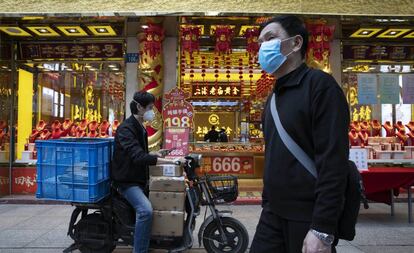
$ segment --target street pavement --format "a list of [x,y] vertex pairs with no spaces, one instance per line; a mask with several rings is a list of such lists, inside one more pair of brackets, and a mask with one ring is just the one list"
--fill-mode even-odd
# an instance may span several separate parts
[[[32,205],[4,204],[0,206],[0,253],[47,253],[62,252],[63,249],[71,244],[72,240],[66,236],[68,224],[73,207],[66,205]],[[381,204],[371,204],[369,210],[362,210],[357,228],[357,235],[354,241],[350,242],[341,241],[337,249],[339,253],[359,253],[363,252],[372,253],[382,252],[389,253],[414,253],[414,225],[407,222],[407,205],[403,203],[397,203],[395,216],[391,217],[388,206]],[[247,228],[251,242],[261,211],[261,207],[257,205],[227,205],[225,206],[219,206],[219,209],[233,211],[233,216],[241,221]],[[205,252],[198,244],[195,240],[194,249],[188,252]],[[197,232],[204,216],[203,211],[197,221],[197,227],[195,231]],[[122,247],[124,248],[118,248],[113,252],[131,252],[130,248]]]

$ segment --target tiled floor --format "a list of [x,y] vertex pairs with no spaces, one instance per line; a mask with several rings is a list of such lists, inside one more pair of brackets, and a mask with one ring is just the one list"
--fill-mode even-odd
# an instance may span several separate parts
[[[66,205],[19,205],[5,204],[0,206],[0,253],[43,253],[62,252],[63,249],[71,244],[72,240],[66,235],[69,220],[73,207]],[[362,210],[359,221],[356,239],[352,242],[341,241],[337,251],[340,253],[356,253],[365,252],[369,253],[384,252],[406,253],[410,252],[414,252],[414,225],[407,223],[407,205],[400,203],[396,205],[396,214],[393,218],[389,214],[389,207],[381,204],[371,204],[370,210]],[[232,205],[230,206],[220,206],[219,209],[226,209],[234,211],[233,216],[241,221],[246,227],[249,233],[251,243],[261,210],[259,205]],[[194,249],[189,252],[204,252],[204,249],[198,249],[198,243],[196,240]],[[131,252],[130,248],[117,248],[115,252]],[[200,215],[197,225],[196,232],[198,231],[198,227],[202,222],[203,215]]]

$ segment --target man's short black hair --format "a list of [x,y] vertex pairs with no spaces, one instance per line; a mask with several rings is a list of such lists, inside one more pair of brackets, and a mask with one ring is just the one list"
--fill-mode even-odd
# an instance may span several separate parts
[[305,58],[308,46],[309,34],[302,20],[296,16],[292,15],[280,15],[282,16],[277,16],[269,20],[261,25],[261,30],[268,25],[272,23],[276,23],[280,24],[290,37],[294,36],[299,35],[303,38],[303,43],[301,48],[301,52],[302,58],[303,60]]
[[150,104],[155,102],[155,98],[153,94],[149,93],[146,91],[140,91],[134,93],[133,99],[130,104],[130,109],[132,114],[136,114],[138,113],[137,104],[138,102],[141,106],[145,107],[149,105]]
[[212,125],[211,129],[214,130],[216,129],[216,126]]

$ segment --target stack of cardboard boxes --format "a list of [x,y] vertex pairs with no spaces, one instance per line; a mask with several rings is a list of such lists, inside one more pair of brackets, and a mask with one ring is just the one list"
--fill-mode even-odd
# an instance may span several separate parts
[[152,236],[165,236],[178,237],[183,235],[185,209],[185,191],[186,187],[182,167],[173,165],[150,166],[150,189],[149,198],[153,208],[153,215]]

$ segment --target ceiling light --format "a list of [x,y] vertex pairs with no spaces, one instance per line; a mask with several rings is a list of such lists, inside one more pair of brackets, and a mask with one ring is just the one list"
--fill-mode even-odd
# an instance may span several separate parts
[[359,29],[350,35],[351,38],[369,38],[376,34],[382,30],[382,28],[361,28]]
[[76,37],[83,36],[88,36],[88,35],[84,29],[78,25],[58,25],[55,27],[61,31],[61,32],[67,36],[73,36],[71,37],[78,36]]
[[409,20],[403,19],[390,19],[391,22],[405,22]]
[[69,68],[67,68],[66,71],[73,71],[73,69]]
[[141,27],[144,29],[146,29],[150,26],[146,25],[143,25]]
[[113,28],[109,25],[88,25],[87,27],[91,33],[96,36],[116,36],[117,34]]
[[39,36],[46,37],[56,37],[60,36],[58,33],[49,26],[27,26],[26,28],[30,30],[32,32]]
[[92,68],[92,67],[88,69],[91,71],[96,71],[98,69],[94,68]]
[[119,71],[119,68],[112,68],[112,70],[117,71]]
[[379,38],[397,38],[406,33],[410,31],[412,29],[398,28],[393,28],[385,31],[376,37]]
[[2,31],[7,34],[11,36],[17,36],[22,37],[26,36],[27,37],[32,36],[32,35],[21,28],[17,26],[0,26],[0,31]]
[[3,69],[7,69],[9,67],[5,66],[2,66]]
[[390,20],[386,19],[374,19],[378,22],[387,22]]
[[117,66],[114,64],[109,64],[108,67],[112,68],[116,68]]

